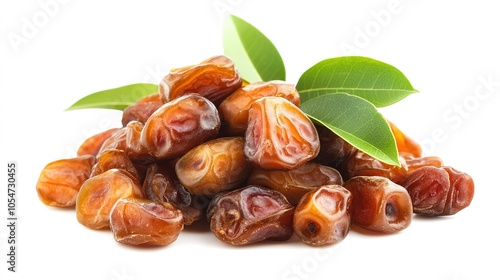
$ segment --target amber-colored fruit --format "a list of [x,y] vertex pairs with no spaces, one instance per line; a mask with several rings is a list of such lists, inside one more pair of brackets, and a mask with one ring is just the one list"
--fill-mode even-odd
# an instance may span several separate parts
[[80,145],[78,150],[77,152],[77,156],[88,155],[90,155],[97,156],[104,142],[120,129],[121,128],[112,128],[96,134],[88,138]]
[[144,246],[164,246],[170,244],[176,240],[183,228],[183,220],[181,211],[171,204],[166,202],[153,201],[145,199],[129,198],[122,198],[117,200],[110,212],[110,227],[116,241],[126,244]]
[[95,157],[92,155],[83,155],[78,157],[58,160],[50,163],[45,166],[40,175],[36,185],[36,189],[39,199],[46,205],[62,207],[71,207],[75,205],[77,195],[83,183],[89,178],[92,167],[95,162]]
[[408,169],[408,173],[412,172],[422,167],[427,166],[433,166],[437,167],[442,166],[444,165],[443,161],[440,157],[434,156],[426,156],[428,157],[410,158],[406,158],[405,161]]
[[298,107],[300,104],[300,97],[294,85],[279,81],[270,81],[268,82],[256,82],[248,85],[237,90],[229,96],[220,104],[219,109],[222,118],[226,123],[228,132],[233,135],[244,135],[245,132],[248,125],[248,111],[251,105],[257,100],[262,97],[269,96],[276,96],[284,98],[288,100]]
[[199,201],[202,197],[193,196],[179,181],[172,167],[168,164],[160,166],[153,164],[148,167],[148,171],[142,187],[146,198],[155,201],[160,201],[172,203],[176,207],[182,212],[185,225],[189,225],[203,217],[204,211],[208,205],[208,197],[206,203],[199,203]]
[[138,180],[140,179],[138,172],[134,165],[130,160],[124,151],[115,149],[111,149],[104,152],[98,156],[97,160],[92,169],[90,176],[91,177],[101,174],[110,169],[122,169],[128,171],[132,175]]
[[178,98],[165,104],[152,115],[145,124],[141,134],[141,143],[147,148],[148,152],[158,159],[170,159],[180,156],[209,138],[217,135],[220,125],[220,119],[216,107],[208,99],[196,94],[189,94]]
[[411,223],[413,210],[411,198],[405,188],[396,184],[385,177],[375,176],[358,176],[350,179],[344,183],[344,187],[350,191],[353,197],[351,211],[351,217],[352,223],[361,227],[371,230],[386,233],[390,233],[400,231],[408,227]]
[[207,216],[210,223],[210,228],[217,238],[224,242],[233,245],[242,245],[254,243],[269,239],[282,241],[287,240],[293,235],[293,218],[294,208],[286,199],[283,195],[276,191],[266,188],[258,186],[248,186],[229,192],[219,194],[212,199],[207,211]]
[[406,175],[398,184],[407,189],[412,201],[414,214],[415,213],[432,216],[441,215],[444,210],[446,201],[450,186],[450,181],[449,174],[442,168],[431,166],[424,166]]
[[344,239],[350,230],[351,225],[350,210],[352,199],[351,193],[346,189],[340,185],[325,185],[309,192],[302,198],[295,209],[293,227],[294,225],[294,231],[301,241],[309,245],[315,246],[319,246],[338,243]]
[[401,166],[392,165],[388,164],[376,159],[369,155],[360,151],[356,151],[348,160],[346,165],[347,179],[357,176],[381,176],[389,179],[394,182],[397,182],[403,178],[407,173],[407,168],[406,163],[404,158],[400,157],[399,158]]
[[242,80],[237,70],[235,70],[233,61],[225,56],[222,55],[209,58],[198,64],[175,69],[172,69],[168,75],[164,77],[159,86],[159,91],[162,98],[165,102],[171,101],[181,96],[192,93],[197,93],[205,97],[217,105],[225,98],[237,89],[241,87]]
[[127,127],[122,127],[114,132],[114,133],[103,142],[99,151],[96,156],[98,157],[100,154],[108,150],[112,149],[116,149],[126,151],[126,145]]
[[76,203],[76,212],[77,220],[84,226],[94,229],[109,228],[109,214],[112,207],[117,200],[124,197],[143,198],[140,185],[136,178],[126,171],[121,169],[111,169],[103,173],[88,179],[82,186],[77,196]]
[[254,169],[248,178],[247,184],[252,185],[259,185],[269,187],[282,193],[292,205],[296,205],[304,194],[323,185],[342,185],[343,181],[341,175],[336,169],[316,163],[308,162],[295,169],[282,171],[283,170],[268,170],[257,168]]
[[441,167],[449,174],[450,182],[450,187],[447,196],[445,207],[442,214],[445,215],[451,215],[455,214],[460,211],[469,206],[473,198],[475,189],[473,180],[471,176],[465,173],[448,166],[444,166],[446,167]]
[[320,145],[318,135],[316,129],[311,121],[299,108],[289,101],[281,97],[263,97],[253,103],[249,110],[249,121],[246,133],[245,149],[245,153],[250,162],[256,166],[265,169],[294,169],[316,157],[319,151]]
[[132,121],[137,121],[141,123],[145,123],[150,116],[160,107],[164,104],[161,98],[159,93],[155,93],[144,97],[140,99],[133,104],[124,109],[122,116],[122,125],[125,126]]
[[315,125],[318,132],[320,143],[320,150],[318,156],[314,160],[314,161],[324,165],[330,166],[338,170],[339,172],[344,173],[345,164],[349,157],[358,150],[329,129],[321,125]]
[[141,140],[141,136],[144,126],[143,124],[137,121],[131,121],[127,124],[126,129],[125,144],[125,148],[127,155],[133,162],[147,164],[155,161],[155,158],[149,153],[147,148],[142,144]]
[[225,138],[219,138],[205,142],[194,148],[181,157],[177,162],[175,166],[176,174],[183,186],[187,188],[191,194],[212,196],[222,191],[230,190],[238,187],[243,186],[251,170],[251,165],[247,162],[244,151],[244,139],[241,137],[229,137]]
[[395,138],[397,147],[399,153],[402,157],[407,158],[415,157],[417,158],[422,156],[422,149],[419,143],[409,137],[398,128],[395,124],[388,120],[388,123]]

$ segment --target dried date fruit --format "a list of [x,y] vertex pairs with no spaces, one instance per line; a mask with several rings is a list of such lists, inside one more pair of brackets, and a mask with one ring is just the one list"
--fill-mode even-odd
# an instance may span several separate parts
[[40,175],[36,185],[36,189],[39,199],[46,205],[61,207],[71,207],[75,205],[77,195],[82,185],[89,177],[93,166],[95,162],[95,157],[92,155],[84,155],[74,158],[57,160],[46,165]]
[[276,240],[281,241],[288,240],[293,234],[293,218],[294,208],[286,199],[283,195],[276,191],[266,188],[258,186],[249,186],[217,195],[211,201],[207,211],[207,217],[210,223],[210,228],[217,238],[226,243],[233,245],[243,245],[250,244],[266,240]]
[[216,136],[220,127],[220,120],[217,109],[212,102],[202,96],[195,94],[189,94],[178,98],[165,104],[152,115],[145,124],[141,134],[141,142],[147,149],[149,153],[158,159],[171,159],[180,156],[203,142],[209,138]]
[[399,184],[406,188],[412,200],[414,211],[416,213],[431,216],[453,215],[465,208],[469,206],[473,198],[474,192],[474,183],[471,176],[448,166],[425,166],[415,170],[403,178]]
[[248,85],[237,90],[226,98],[218,107],[222,118],[226,122],[228,133],[232,135],[244,135],[245,132],[248,125],[248,111],[251,105],[257,100],[262,97],[269,96],[275,96],[285,98],[297,106],[300,106],[300,97],[294,85],[279,81],[270,81],[268,82],[256,82]]
[[111,149],[102,153],[98,156],[97,160],[92,169],[90,176],[91,177],[98,175],[107,171],[111,169],[122,169],[127,171],[138,180],[140,179],[138,172],[134,165],[125,152],[121,150],[115,149]]
[[413,210],[411,198],[405,188],[395,183],[384,177],[376,176],[358,176],[350,179],[344,183],[344,187],[350,191],[352,195],[351,219],[352,223],[359,226],[367,229],[384,233],[390,233],[400,231],[408,227],[411,223]]
[[112,128],[96,134],[88,138],[80,145],[78,150],[77,152],[77,156],[88,155],[90,155],[97,156],[104,142],[120,129],[121,128]]
[[76,214],[78,222],[89,228],[94,229],[109,228],[109,214],[114,204],[118,199],[126,197],[139,198],[143,197],[140,185],[136,178],[126,171],[121,169],[111,169],[103,173],[88,179],[82,186],[77,196],[76,203]]
[[357,176],[381,176],[389,179],[394,182],[397,182],[403,178],[407,173],[407,168],[406,163],[404,158],[400,157],[399,158],[401,166],[392,165],[388,164],[376,159],[369,155],[361,151],[356,151],[348,160],[346,164],[346,171],[347,179]]
[[147,164],[155,161],[155,158],[149,154],[148,149],[142,144],[141,139],[141,134],[145,125],[137,121],[132,121],[127,124],[126,129],[125,144],[125,148],[127,155],[133,162]]
[[125,126],[132,121],[137,121],[141,123],[145,123],[150,116],[160,107],[165,103],[161,99],[159,93],[155,93],[144,97],[140,99],[133,104],[124,109],[122,116],[122,125]]
[[309,192],[302,197],[295,210],[293,224],[295,233],[303,243],[313,246],[319,246],[338,243],[344,239],[348,233],[351,227],[350,209],[352,200],[352,196],[350,192],[340,185],[325,185]]
[[162,98],[165,102],[171,101],[181,96],[192,93],[197,93],[205,97],[212,102],[217,105],[225,98],[237,89],[241,87],[242,81],[239,73],[234,67],[234,62],[226,56],[221,55],[209,58],[198,64],[175,69],[172,69],[169,74],[164,77],[159,86],[159,91]]
[[184,187],[192,194],[212,196],[220,192],[230,190],[242,186],[245,182],[251,170],[251,167],[246,159],[244,151],[244,139],[241,137],[227,137],[225,138],[219,138],[208,141],[194,148],[181,157],[176,163],[175,168],[176,175]]
[[449,174],[450,182],[450,187],[448,192],[444,210],[443,211],[442,215],[451,215],[455,214],[460,211],[469,206],[473,198],[474,194],[474,182],[471,176],[466,173],[457,170],[448,166],[444,166],[446,167],[441,167]]
[[268,170],[257,168],[253,170],[247,180],[247,184],[252,185],[259,185],[268,187],[278,191],[283,194],[292,205],[296,205],[304,194],[323,185],[342,185],[343,181],[341,175],[336,169],[316,163],[308,162],[295,169],[289,170]]
[[341,173],[345,173],[344,169],[346,161],[350,158],[349,157],[357,151],[357,149],[326,127],[321,125],[317,125],[316,128],[319,136],[320,146],[320,150],[318,156],[312,161],[325,165],[330,166],[336,169]]
[[388,120],[388,123],[393,134],[394,135],[398,151],[401,156],[405,158],[411,158],[413,157],[417,158],[422,156],[422,149],[419,143],[409,137],[404,133],[392,122]]
[[175,241],[184,227],[182,215],[181,211],[171,204],[166,202],[153,201],[145,199],[129,198],[122,198],[117,200],[110,212],[110,227],[116,241],[125,244],[143,246],[164,246],[170,244]]
[[312,122],[299,108],[289,101],[281,97],[263,97],[253,103],[249,110],[249,122],[245,137],[245,153],[250,162],[256,166],[265,169],[294,169],[316,157],[319,151],[320,144],[317,132]]
[[126,151],[126,143],[127,129],[126,127],[122,127],[114,132],[114,133],[103,142],[100,149],[96,156],[98,157],[100,154],[108,150],[112,149],[116,149]]
[[444,169],[432,166],[424,166],[408,174],[398,183],[406,189],[411,197],[414,213],[432,216],[437,216],[442,214],[444,210],[447,197],[450,187],[450,179],[448,174]]
[[169,164],[160,166],[153,164],[148,167],[148,171],[142,187],[146,198],[155,201],[160,201],[172,203],[176,207],[182,212],[185,225],[189,225],[196,221],[201,219],[204,214],[204,210],[207,206],[208,202],[201,204],[197,202],[202,197],[193,196],[179,181]]

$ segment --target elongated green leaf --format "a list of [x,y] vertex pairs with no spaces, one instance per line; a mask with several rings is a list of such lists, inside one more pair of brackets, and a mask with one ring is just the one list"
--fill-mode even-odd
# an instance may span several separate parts
[[284,63],[278,51],[274,45],[265,35],[252,25],[238,17],[231,15],[225,20],[223,34],[223,38],[224,54],[229,57],[235,62],[235,66],[243,77],[250,82],[277,80],[285,80],[286,74]]
[[362,98],[344,93],[338,93],[334,94],[326,94],[308,100],[301,105],[301,109],[312,119],[324,125],[355,147],[381,161],[394,165],[399,165],[398,152],[394,136],[386,120],[377,110],[373,105]]
[[412,87],[408,80],[401,71],[390,65],[380,61],[365,57],[355,56],[348,56],[344,57],[332,58],[321,61],[303,73],[298,82],[296,87],[300,94],[303,102],[315,97],[330,93],[343,92],[358,96],[372,103],[377,107],[383,107],[395,103],[413,93],[419,92]]
[[134,103],[139,99],[144,96],[158,92],[158,84],[138,83],[101,91],[90,94],[82,98],[65,110],[72,110],[94,108],[101,108],[121,110]]

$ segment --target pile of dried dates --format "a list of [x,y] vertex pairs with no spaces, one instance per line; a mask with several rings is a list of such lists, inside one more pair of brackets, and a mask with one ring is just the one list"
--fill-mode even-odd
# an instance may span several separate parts
[[300,97],[294,85],[279,81],[246,83],[235,68],[232,60],[225,56],[214,56],[196,65],[174,69],[161,81],[158,93],[144,97],[124,110],[122,117],[123,127],[111,129],[97,134],[84,141],[74,158],[57,160],[44,166],[36,186],[39,199],[46,205],[75,208],[78,222],[91,229],[110,228],[116,241],[130,245],[151,246],[167,245],[175,241],[184,227],[198,220],[207,219],[210,229],[219,240],[234,245],[243,245],[268,240],[289,240],[294,234],[305,244],[316,246],[338,243],[345,238],[353,225],[383,233],[397,232],[409,227],[414,214],[430,216],[452,215],[470,205],[474,192],[474,183],[470,176],[444,164],[439,157],[423,157],[420,146],[389,122],[397,143],[401,166],[388,165],[355,148],[326,128],[312,122],[300,109]]

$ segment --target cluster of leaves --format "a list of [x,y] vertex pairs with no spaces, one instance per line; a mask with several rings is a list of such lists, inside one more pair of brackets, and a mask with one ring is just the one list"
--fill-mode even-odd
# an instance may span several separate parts
[[[398,153],[394,137],[386,120],[376,108],[393,104],[413,93],[417,92],[402,72],[390,65],[374,59],[358,56],[345,56],[326,59],[317,63],[303,73],[296,84],[301,100],[301,109],[313,120],[327,127],[355,147],[384,162],[395,165],[399,165]],[[232,15],[225,20],[223,35],[224,54],[232,59],[241,75],[250,82],[279,80],[286,81],[286,70],[281,56],[272,42],[255,27],[242,19]],[[93,93],[77,101],[68,110],[88,108],[105,108],[122,110],[143,96],[157,92],[157,85],[140,83]]]

